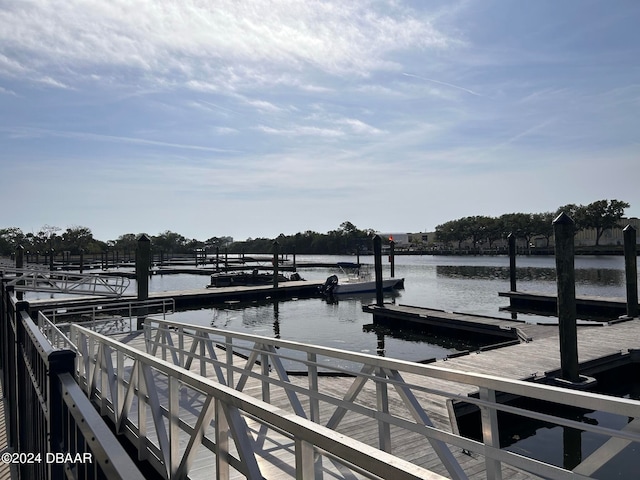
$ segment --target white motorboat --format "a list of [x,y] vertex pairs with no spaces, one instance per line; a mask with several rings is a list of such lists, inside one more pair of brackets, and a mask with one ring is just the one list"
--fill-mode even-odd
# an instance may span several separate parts
[[[339,263],[338,265],[343,273],[341,277],[334,275],[328,277],[321,289],[322,293],[327,296],[332,295],[376,292],[376,282],[374,277],[366,266],[362,266],[355,264]],[[400,289],[404,288],[404,278],[388,278],[382,280],[382,290]]]

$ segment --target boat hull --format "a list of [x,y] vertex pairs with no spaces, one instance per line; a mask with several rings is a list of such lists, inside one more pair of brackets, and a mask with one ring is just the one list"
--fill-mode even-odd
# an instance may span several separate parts
[[[339,283],[335,285],[332,291],[333,294],[342,294],[361,293],[376,292],[376,281],[369,281],[367,282]],[[389,279],[383,279],[382,284],[383,290],[400,289],[404,287],[404,278],[391,278]]]

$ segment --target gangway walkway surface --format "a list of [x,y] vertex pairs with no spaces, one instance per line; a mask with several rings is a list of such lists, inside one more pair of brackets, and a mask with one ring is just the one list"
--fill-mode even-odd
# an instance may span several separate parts
[[[480,447],[465,439],[452,439],[451,400],[468,400],[484,408],[492,403],[496,390],[594,409],[605,409],[620,413],[628,407],[631,419],[638,415],[640,403],[593,394],[506,380],[500,388],[483,386],[484,382],[504,382],[491,375],[505,358],[523,353],[516,351],[499,356],[489,371],[491,352],[451,359],[441,365],[448,367],[423,370],[419,365],[371,356],[354,354],[270,339],[177,323],[147,320],[144,334],[133,334],[121,340],[200,374],[235,386],[244,392],[285,410],[314,419],[330,428],[434,472],[453,478],[587,478],[603,464],[588,458],[573,470],[588,473],[583,476],[572,473],[567,477],[557,468],[512,457],[488,444]],[[625,322],[608,331],[609,342],[594,352],[595,356],[635,347],[640,329],[637,322]],[[449,449],[463,473],[448,470],[437,447],[425,440],[425,431],[453,446]],[[341,362],[337,367],[325,365],[316,357],[329,354]],[[601,447],[609,453],[603,457],[609,460],[620,450],[611,441]],[[603,332],[601,328],[584,329],[589,336],[582,341],[586,345]],[[614,440],[618,433],[630,440],[634,426],[622,433],[602,430]],[[344,364],[357,360],[364,363],[361,369],[350,370]],[[486,412],[488,425],[492,422],[490,411],[509,408],[492,405]],[[466,396],[473,391],[480,392],[480,400],[471,400]],[[557,366],[557,358],[549,354],[548,367]],[[306,372],[287,368],[286,364],[302,365]],[[474,369],[474,360],[480,358],[487,362]],[[508,376],[518,379],[522,372],[513,370]],[[548,341],[544,351],[553,351],[553,341]],[[471,382],[469,377],[474,371],[483,372]],[[555,419],[560,425],[582,426]],[[539,414],[518,412],[536,418]],[[501,466],[494,465],[497,458],[503,461]],[[533,352],[531,344],[521,344]]]

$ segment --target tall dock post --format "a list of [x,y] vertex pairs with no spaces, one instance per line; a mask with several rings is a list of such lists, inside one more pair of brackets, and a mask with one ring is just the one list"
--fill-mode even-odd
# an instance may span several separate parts
[[508,245],[510,265],[510,291],[514,292],[517,291],[516,280],[516,237],[513,233],[509,233],[507,237],[508,241]]
[[395,241],[392,239],[390,239],[390,255],[389,259],[390,263],[390,274],[391,278],[395,278]]
[[293,264],[293,272],[295,272],[297,271],[296,258],[296,248],[294,244],[292,248]]
[[[15,268],[19,270],[24,268],[24,246],[18,245],[16,249],[15,256]],[[21,301],[24,297],[24,293],[21,291],[17,291],[16,296],[17,300]],[[16,274],[19,277],[24,274],[20,272]]]
[[376,305],[380,307],[384,306],[383,305],[382,278],[382,239],[378,234],[373,237],[374,265],[375,276],[376,292]]
[[623,229],[624,243],[625,269],[626,281],[627,305],[627,316],[632,318],[638,316],[638,295],[637,272],[637,258],[636,235],[636,230],[632,225],[628,225]]
[[563,211],[553,222],[555,242],[555,254],[557,277],[557,309],[559,324],[560,354],[561,366],[561,378],[565,381],[577,384],[580,380],[578,369],[577,333],[576,312],[574,255],[574,240],[575,222]]
[[[149,294],[150,250],[150,239],[146,234],[142,234],[137,240],[136,257],[136,264],[137,298],[138,301],[144,301],[148,300]],[[137,328],[142,330],[142,325],[148,312],[146,307],[142,307],[138,309]]]
[[79,250],[79,273],[82,274],[84,270],[84,250],[85,249],[81,248]]
[[273,287],[276,288],[278,287],[279,263],[279,244],[277,240],[273,242]]

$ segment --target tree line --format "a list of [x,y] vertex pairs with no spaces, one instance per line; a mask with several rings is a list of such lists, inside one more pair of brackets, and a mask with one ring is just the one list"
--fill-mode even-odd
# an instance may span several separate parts
[[471,216],[449,221],[437,226],[435,231],[437,242],[443,245],[455,245],[460,249],[465,242],[471,243],[474,249],[485,245],[489,248],[493,247],[495,242],[506,238],[509,233],[513,233],[516,237],[525,241],[527,246],[531,244],[532,239],[541,237],[545,239],[548,248],[553,232],[553,220],[562,212],[567,213],[574,221],[576,225],[576,232],[588,229],[594,229],[596,233],[595,245],[598,246],[603,233],[608,229],[619,228],[619,223],[624,215],[624,209],[631,207],[626,201],[615,200],[599,200],[586,205],[569,204],[558,208],[555,212],[531,213],[507,213],[498,217],[480,216]]
[[[149,235],[153,251],[180,254],[191,254],[199,248],[209,252],[215,252],[216,248],[233,253],[273,253],[273,241],[277,240],[282,252],[292,252],[312,254],[346,254],[370,249],[371,239],[375,232],[373,229],[362,230],[346,220],[336,229],[324,234],[312,231],[290,235],[280,234],[276,239],[258,238],[234,242],[231,236],[212,237],[204,241],[186,238],[181,234],[167,230],[155,236]],[[109,250],[128,252],[135,251],[140,234],[129,233],[121,235],[116,240],[102,241],[94,238],[90,228],[82,226],[72,226],[63,231],[57,227],[45,225],[36,233],[23,233],[21,229],[16,227],[0,228],[0,255],[11,255],[20,244],[27,251],[34,254],[38,252],[44,254],[53,249],[56,254],[67,251],[74,256],[82,251],[87,254],[99,254]]]
[[[570,215],[576,223],[577,231],[593,228],[596,232],[596,246],[607,229],[616,228],[629,204],[619,200],[601,200],[585,205],[571,204],[558,208],[556,212],[532,213],[508,213],[499,217],[471,216],[449,221],[436,227],[436,241],[442,246],[454,245],[461,249],[463,242],[470,242],[474,249],[485,245],[489,248],[510,233],[530,244],[532,239],[538,237],[545,237],[548,245],[553,233],[552,221],[562,210]],[[153,250],[181,254],[192,254],[197,248],[212,252],[217,248],[233,253],[272,253],[274,240],[278,241],[281,252],[294,252],[304,254],[351,254],[370,250],[372,237],[376,231],[372,229],[359,229],[352,222],[344,221],[339,227],[324,234],[309,230],[291,235],[280,234],[276,239],[258,238],[234,242],[230,236],[212,237],[206,240],[189,239],[178,233],[167,230],[155,236],[149,235]],[[97,254],[113,249],[117,251],[135,251],[139,234],[129,233],[121,235],[116,240],[102,241],[94,238],[90,228],[82,226],[74,226],[63,229],[45,224],[37,233],[24,233],[18,227],[0,228],[0,255],[11,255],[20,244],[28,251],[44,253],[52,249],[56,252],[68,251],[73,255],[79,254],[81,249],[88,254]]]

